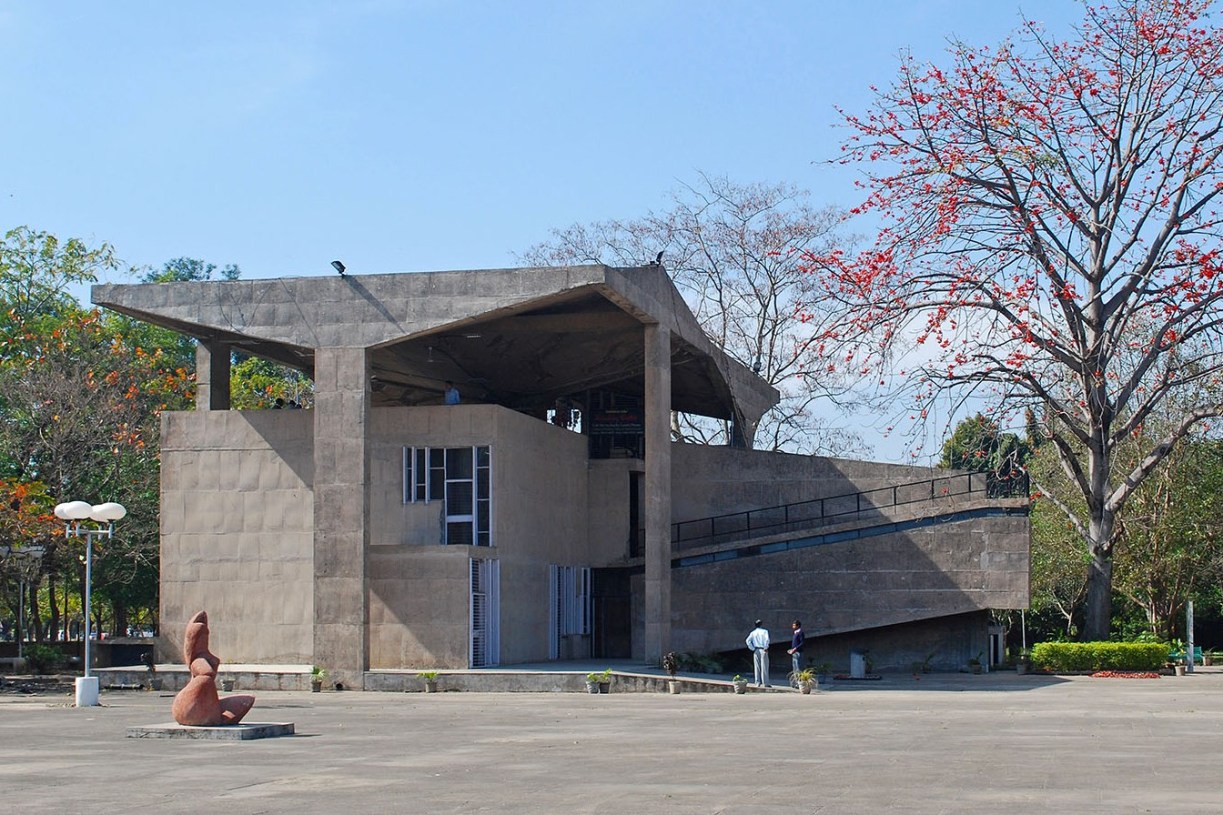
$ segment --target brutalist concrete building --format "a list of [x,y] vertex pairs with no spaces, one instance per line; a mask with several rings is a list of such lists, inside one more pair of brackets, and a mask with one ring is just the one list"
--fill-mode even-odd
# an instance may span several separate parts
[[[740,649],[753,620],[761,618],[782,637],[795,616],[805,620],[813,658],[843,666],[851,650],[869,651],[877,668],[901,667],[934,654],[935,663],[956,664],[990,647],[987,610],[1027,607],[1029,550],[1026,498],[998,498],[980,475],[751,450],[752,431],[778,393],[710,342],[661,267],[613,268],[597,266],[95,286],[94,303],[197,338],[197,409],[162,416],[161,617],[163,640],[173,650],[194,611],[208,610],[217,651],[230,663],[322,664],[349,687],[362,687],[369,672],[430,667],[461,668],[590,657],[656,660],[667,650],[705,653]],[[315,383],[310,410],[230,410],[229,365],[235,351],[298,367]],[[672,410],[725,420],[733,446],[711,447],[671,442]],[[447,404],[448,383],[458,390],[458,404]]]

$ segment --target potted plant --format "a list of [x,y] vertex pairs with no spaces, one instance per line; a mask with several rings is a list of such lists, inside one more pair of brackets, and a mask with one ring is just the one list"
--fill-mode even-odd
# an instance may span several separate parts
[[816,680],[816,674],[814,669],[810,668],[799,668],[801,669],[791,672],[789,679],[794,683],[802,694],[810,694],[812,689],[812,685]]
[[738,694],[745,694],[748,686],[748,681],[742,676],[737,674],[731,679],[734,687],[734,692]]
[[599,692],[603,694],[610,693],[610,688],[612,676],[612,668],[606,668],[605,670],[598,674],[598,679],[597,681]]
[[437,678],[439,672],[430,670],[431,671],[423,671],[418,673],[418,678],[423,680],[426,693],[436,693],[438,689]]
[[311,671],[311,691],[317,693],[321,691],[323,681],[327,674],[326,670],[319,666],[315,665]]
[[818,684],[824,686],[828,685],[832,672],[832,664],[827,662],[822,662],[815,666],[813,670]]
[[669,693],[676,694],[680,693],[680,684],[676,678],[679,664],[678,659],[678,655],[674,652],[669,652],[662,657],[662,666],[670,678],[669,681]]
[[1016,669],[1017,675],[1023,675],[1028,673],[1031,669],[1031,654],[1030,649],[1025,648],[1020,651],[1016,664]]
[[981,659],[983,655],[983,652],[978,652],[978,654],[968,660],[968,667],[972,674],[982,674],[982,664]]
[[1215,649],[1206,649],[1202,652],[1203,666],[1213,666],[1216,657],[1216,653]]

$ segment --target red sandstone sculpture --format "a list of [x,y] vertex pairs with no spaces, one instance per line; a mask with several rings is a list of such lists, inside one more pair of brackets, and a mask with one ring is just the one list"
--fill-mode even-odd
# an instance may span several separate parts
[[209,651],[209,632],[206,611],[199,611],[188,623],[184,639],[183,656],[192,676],[187,685],[176,695],[171,709],[176,723],[191,726],[212,726],[236,724],[249,712],[256,698],[252,695],[238,694],[221,699],[218,694],[215,683],[220,660]]

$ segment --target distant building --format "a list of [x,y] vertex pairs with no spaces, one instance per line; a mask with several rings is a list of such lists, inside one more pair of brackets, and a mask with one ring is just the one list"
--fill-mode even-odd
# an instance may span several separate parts
[[[987,609],[1028,606],[1027,500],[992,498],[983,476],[750,450],[755,425],[779,396],[767,383],[710,343],[662,268],[573,267],[94,286],[93,303],[198,338],[196,411],[167,413],[162,420],[161,629],[172,649],[193,612],[208,610],[217,652],[232,662],[321,664],[348,687],[362,687],[365,671],[424,667],[463,668],[592,656],[656,661],[668,649],[700,653],[741,649],[751,621],[762,617],[782,640],[792,617],[805,620],[811,654],[843,666],[850,650],[870,650],[877,667],[904,666],[935,652],[937,662],[954,664],[987,649]],[[304,370],[314,381],[313,410],[230,411],[229,365],[236,350]],[[671,410],[724,419],[734,446],[704,447],[670,441]],[[443,404],[447,380],[462,390],[461,405]]]

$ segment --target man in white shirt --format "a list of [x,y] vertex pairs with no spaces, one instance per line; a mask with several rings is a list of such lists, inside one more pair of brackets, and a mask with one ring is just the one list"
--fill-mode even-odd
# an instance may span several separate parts
[[761,619],[755,622],[755,627],[746,639],[747,647],[753,652],[753,664],[756,687],[771,687],[769,676],[769,661],[768,650],[770,643],[769,631],[764,628]]

